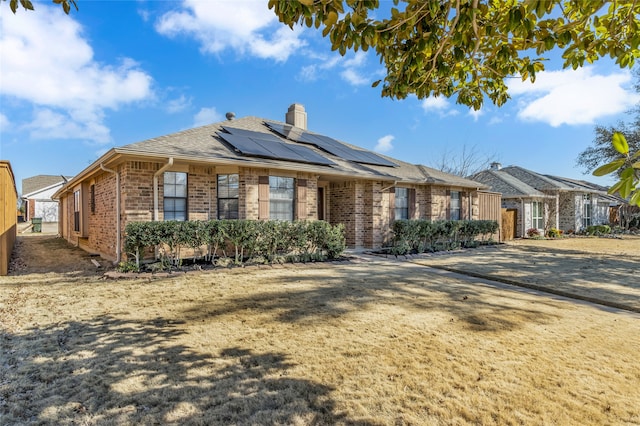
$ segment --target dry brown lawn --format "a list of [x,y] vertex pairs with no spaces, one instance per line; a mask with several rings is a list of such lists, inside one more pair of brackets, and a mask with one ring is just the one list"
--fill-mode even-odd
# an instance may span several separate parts
[[[55,238],[20,238],[15,273],[0,279],[0,424],[119,424],[235,424],[460,425],[465,424],[640,425],[640,315],[437,270],[409,261],[362,257],[348,262],[184,273],[166,278],[104,279],[86,256]],[[44,243],[54,256],[56,273],[38,269],[35,257]],[[637,282],[637,264],[626,273],[629,281]],[[483,251],[467,251],[469,258]]]

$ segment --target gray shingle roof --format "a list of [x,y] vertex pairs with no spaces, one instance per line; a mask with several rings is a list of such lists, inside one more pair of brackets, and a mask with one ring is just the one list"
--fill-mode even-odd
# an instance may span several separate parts
[[[270,130],[266,123],[287,124],[255,117],[244,117],[229,121],[225,121],[157,137],[123,146],[115,149],[117,153],[151,156],[161,156],[215,163],[220,161],[236,164],[244,164],[251,166],[301,170],[320,174],[349,176],[358,178],[391,180],[412,183],[426,183],[456,186],[467,188],[486,188],[483,184],[423,166],[408,163],[377,153],[376,154],[394,163],[398,167],[392,167],[364,164],[348,161],[309,145],[305,146],[333,161],[336,166],[322,166],[275,159],[244,156],[237,152],[215,133],[223,131],[222,126],[254,131],[276,136],[286,143],[296,143],[281,137]],[[340,141],[351,148],[362,150],[362,148]]]
[[499,170],[487,170],[477,173],[469,178],[487,184],[492,191],[501,193],[503,198],[536,198],[545,197],[545,194],[501,169]]
[[37,175],[29,178],[22,179],[22,195],[26,195],[43,189],[48,188],[57,184],[65,182],[71,179],[71,176],[53,175]]

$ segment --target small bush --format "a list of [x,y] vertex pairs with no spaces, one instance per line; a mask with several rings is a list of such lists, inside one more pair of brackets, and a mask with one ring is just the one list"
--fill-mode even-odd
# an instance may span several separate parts
[[529,238],[533,238],[540,237],[541,235],[540,231],[538,229],[534,228],[529,228],[526,232],[526,233]]
[[611,227],[608,225],[591,225],[593,226],[588,226],[585,231],[587,235],[593,236],[598,235],[607,235],[611,233]]
[[547,232],[547,237],[552,238],[558,238],[562,236],[563,232],[560,230],[556,228],[550,228]]

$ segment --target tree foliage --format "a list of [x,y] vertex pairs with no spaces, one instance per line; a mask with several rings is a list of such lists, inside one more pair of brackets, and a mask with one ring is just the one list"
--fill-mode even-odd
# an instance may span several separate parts
[[592,172],[594,176],[602,176],[616,172],[618,172],[619,181],[611,187],[608,192],[611,194],[618,192],[622,198],[629,199],[630,204],[640,206],[640,151],[631,152],[628,142],[623,134],[617,132],[612,135],[611,145],[618,154],[619,158],[601,166]]
[[606,56],[610,57],[621,67],[631,67],[640,55],[640,2],[632,0],[605,1],[601,0],[396,0],[388,3],[376,0],[269,0],[269,6],[282,22],[292,27],[299,24],[322,29],[322,34],[329,37],[333,49],[344,55],[347,50],[374,49],[386,68],[386,77],[372,84],[377,87],[383,80],[382,96],[401,99],[413,94],[420,98],[457,95],[457,102],[479,110],[486,95],[499,107],[509,99],[505,78],[514,77],[534,81],[537,72],[544,70],[544,53],[557,48],[561,50],[565,68],[577,68]]
[[[11,10],[15,15],[20,5],[26,10],[35,10],[34,6],[31,0],[9,0],[9,5]],[[69,14],[72,4],[77,11],[78,9],[76,0],[52,0],[52,2],[61,6],[66,14]],[[2,1],[8,1],[4,0]]]
[[[588,171],[592,171],[594,176],[604,176],[610,174],[617,175],[618,181],[607,191],[612,194],[617,192],[623,198],[629,198],[630,204],[640,206],[640,102],[633,111],[635,115],[633,121],[629,123],[620,122],[615,126],[596,126],[595,131],[596,135],[592,145],[579,154],[576,163]],[[636,91],[640,94],[640,67],[635,72],[637,78],[635,86]]]

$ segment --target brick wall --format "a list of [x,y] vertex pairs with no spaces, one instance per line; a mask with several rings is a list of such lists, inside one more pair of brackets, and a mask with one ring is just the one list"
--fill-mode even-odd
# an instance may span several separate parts
[[329,209],[331,213],[330,224],[335,225],[340,223],[344,224],[346,241],[347,246],[352,247],[356,247],[356,224],[354,216],[356,201],[356,187],[354,182],[330,183],[330,196],[328,199]]
[[187,204],[188,208],[188,220],[208,220],[217,218],[217,208],[216,195],[217,178],[213,168],[189,166],[188,175],[188,200]]
[[[93,181],[95,196],[95,205],[94,212],[89,212],[88,216],[89,224],[87,245],[94,251],[111,260],[115,260],[116,256],[116,178],[114,174],[105,172],[97,176]],[[124,226],[126,219],[121,216],[121,226]],[[70,211],[73,212],[73,205],[70,205]],[[124,206],[121,205],[121,213]]]
[[239,217],[241,218],[253,220],[258,220],[259,216],[258,177],[264,175],[268,175],[268,169],[261,169],[241,168],[239,176]]
[[447,188],[443,187],[433,186],[434,187],[429,187],[430,191],[430,195],[427,206],[427,215],[424,219],[437,220],[447,220],[447,209],[449,202],[449,198],[447,194]]

